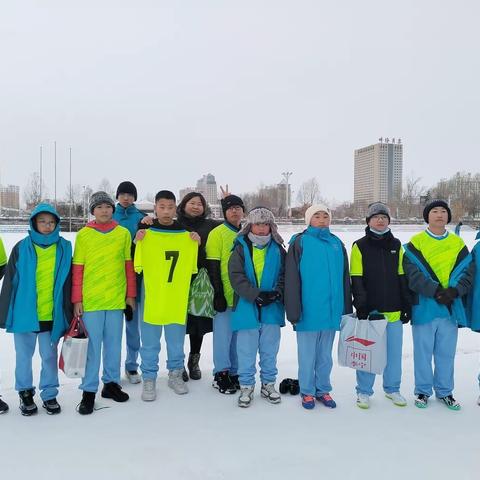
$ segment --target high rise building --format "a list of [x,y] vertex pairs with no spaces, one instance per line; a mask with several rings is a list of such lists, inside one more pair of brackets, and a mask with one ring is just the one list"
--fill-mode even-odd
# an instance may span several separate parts
[[378,143],[354,150],[354,201],[357,206],[366,206],[375,201],[380,201],[388,204],[400,200],[402,191],[403,157],[403,145],[400,138],[396,142],[394,137],[391,142],[389,138],[380,138]]
[[210,174],[205,175],[197,181],[197,190],[205,196],[207,203],[211,205],[215,205],[219,203],[218,198],[217,184],[214,175]]
[[19,193],[20,191],[19,186],[9,185],[7,186],[0,186],[0,207],[3,208],[16,209],[17,211],[20,207],[20,197]]

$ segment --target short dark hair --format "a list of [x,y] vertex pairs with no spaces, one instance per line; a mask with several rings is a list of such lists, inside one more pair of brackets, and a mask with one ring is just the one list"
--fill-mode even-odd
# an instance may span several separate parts
[[166,190],[162,190],[158,192],[155,197],[155,203],[159,201],[160,199],[173,200],[176,204],[176,198],[173,192]]

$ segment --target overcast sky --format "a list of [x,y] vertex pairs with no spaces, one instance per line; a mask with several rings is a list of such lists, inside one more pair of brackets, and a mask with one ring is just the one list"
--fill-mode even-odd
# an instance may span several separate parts
[[40,145],[44,145],[44,169],[48,191],[53,192],[53,140],[57,141],[58,197],[64,194],[68,180],[68,146],[73,146],[73,183],[97,185],[104,176],[114,185],[127,178],[138,184],[139,196],[165,188],[175,190],[193,184],[204,173],[213,172],[219,184],[228,183],[235,193],[253,190],[261,183],[278,183],[284,170],[292,171],[293,190],[313,175],[319,179],[323,195],[332,200],[353,199],[353,149],[376,142],[380,136],[403,138],[405,175],[412,171],[428,185],[459,170],[479,172],[480,56],[479,1],[410,0],[394,1],[246,0],[104,1],[33,1],[11,0],[1,4],[0,21],[0,183],[24,186],[30,173],[38,169]]

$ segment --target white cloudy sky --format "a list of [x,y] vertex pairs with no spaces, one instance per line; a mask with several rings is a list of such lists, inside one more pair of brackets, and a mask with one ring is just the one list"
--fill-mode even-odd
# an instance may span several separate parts
[[480,106],[479,3],[475,0],[331,1],[309,0],[225,0],[125,1],[14,0],[2,3],[0,14],[0,182],[25,185],[28,174],[38,168],[39,146],[43,145],[48,190],[53,191],[53,141],[57,140],[58,190],[62,194],[68,181],[68,146],[73,148],[74,183],[97,185],[104,176],[113,184],[131,178],[143,193],[192,185],[201,174],[210,172],[236,192],[247,192],[262,183],[276,183],[284,170],[291,170],[294,191],[305,178],[318,177],[324,195],[333,200],[353,198],[353,149],[376,141],[380,136],[401,137],[405,146],[405,172],[414,171],[427,185],[458,170],[480,171],[478,121]]

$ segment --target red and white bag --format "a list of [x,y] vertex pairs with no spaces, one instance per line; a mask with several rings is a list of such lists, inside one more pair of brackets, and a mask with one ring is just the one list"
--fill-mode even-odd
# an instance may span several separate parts
[[85,376],[85,371],[87,358],[88,344],[88,333],[80,317],[74,317],[64,337],[59,362],[59,367],[65,374],[68,378],[81,378]]

